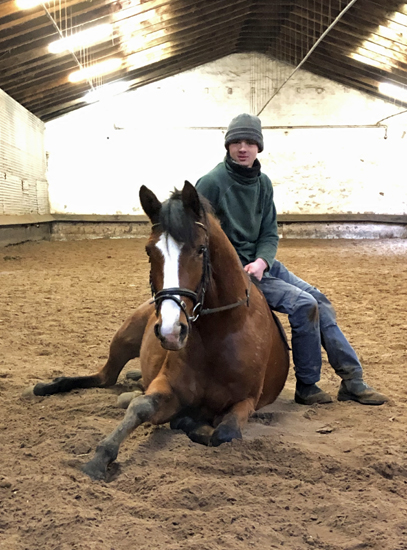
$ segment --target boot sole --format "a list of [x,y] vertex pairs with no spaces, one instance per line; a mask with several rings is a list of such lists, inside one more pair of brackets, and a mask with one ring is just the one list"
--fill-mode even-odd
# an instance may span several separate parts
[[379,406],[387,402],[387,399],[379,400],[374,400],[367,398],[360,397],[360,398],[352,394],[351,394],[344,392],[340,392],[337,397],[338,401],[352,401],[365,405]]
[[[309,398],[303,398],[296,394],[295,395],[294,399],[296,403],[304,405],[323,404],[328,404],[333,402],[333,399],[327,394],[324,396],[317,394],[314,395]],[[316,397],[313,401],[312,397]]]

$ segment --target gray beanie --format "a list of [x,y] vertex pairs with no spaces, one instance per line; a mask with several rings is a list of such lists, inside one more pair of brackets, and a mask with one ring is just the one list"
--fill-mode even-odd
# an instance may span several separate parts
[[259,152],[263,151],[264,147],[263,138],[260,119],[256,116],[244,113],[237,116],[230,122],[225,137],[225,148],[228,149],[229,144],[234,141],[241,140],[253,140],[258,144]]

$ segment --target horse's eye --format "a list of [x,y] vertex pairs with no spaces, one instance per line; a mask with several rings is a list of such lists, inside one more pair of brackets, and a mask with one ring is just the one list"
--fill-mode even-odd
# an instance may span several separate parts
[[198,249],[198,254],[201,255],[206,251],[206,247],[203,245],[201,245]]

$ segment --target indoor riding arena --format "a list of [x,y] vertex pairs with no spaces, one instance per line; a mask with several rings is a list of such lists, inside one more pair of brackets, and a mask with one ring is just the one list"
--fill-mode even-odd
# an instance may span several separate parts
[[[407,550],[407,325],[407,185],[405,168],[407,121],[407,5],[391,0],[288,0],[251,2],[172,0],[68,0],[38,4],[9,0],[0,2],[0,550],[313,550]],[[296,380],[288,315],[277,313],[288,339],[290,363],[286,384],[274,402],[254,412],[237,437],[218,445],[197,443],[182,430],[144,419],[127,437],[99,480],[84,467],[123,421],[126,411],[117,405],[120,394],[135,391],[134,401],[146,399],[149,387],[131,373],[146,368],[138,357],[127,362],[114,384],[41,395],[34,389],[61,377],[90,377],[106,364],[111,341],[124,322],[152,296],[150,273],[154,260],[144,249],[159,225],[145,213],[138,191],[145,185],[161,204],[172,192],[198,180],[223,161],[229,123],[243,112],[261,118],[264,151],[258,150],[261,172],[272,180],[279,238],[276,258],[297,276],[323,292],[334,306],[338,325],[361,360],[364,381],[388,399],[377,406],[336,399],[341,382],[323,349],[320,388],[332,397],[332,403],[300,404],[295,401]],[[202,319],[188,323],[191,338]]]

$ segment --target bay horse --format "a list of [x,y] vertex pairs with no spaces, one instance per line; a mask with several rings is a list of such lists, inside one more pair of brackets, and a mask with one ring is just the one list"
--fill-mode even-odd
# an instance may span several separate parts
[[172,428],[183,430],[193,441],[214,446],[242,437],[241,431],[252,412],[276,400],[285,383],[289,365],[287,345],[263,295],[244,270],[236,252],[212,212],[209,204],[188,181],[181,191],[175,191],[167,201],[161,203],[152,191],[143,185],[140,189],[140,203],[153,225],[146,249],[151,265],[150,278],[153,300],[142,304],[113,337],[107,363],[95,375],[59,378],[50,383],[39,383],[33,389],[34,395],[47,395],[76,388],[107,387],[115,383],[123,367],[130,359],[140,356],[141,371],[145,393],[131,400],[123,420],[97,447],[94,457],[81,468],[92,479],[105,479],[108,466],[116,459],[121,443],[141,423],[163,424],[170,421]]

